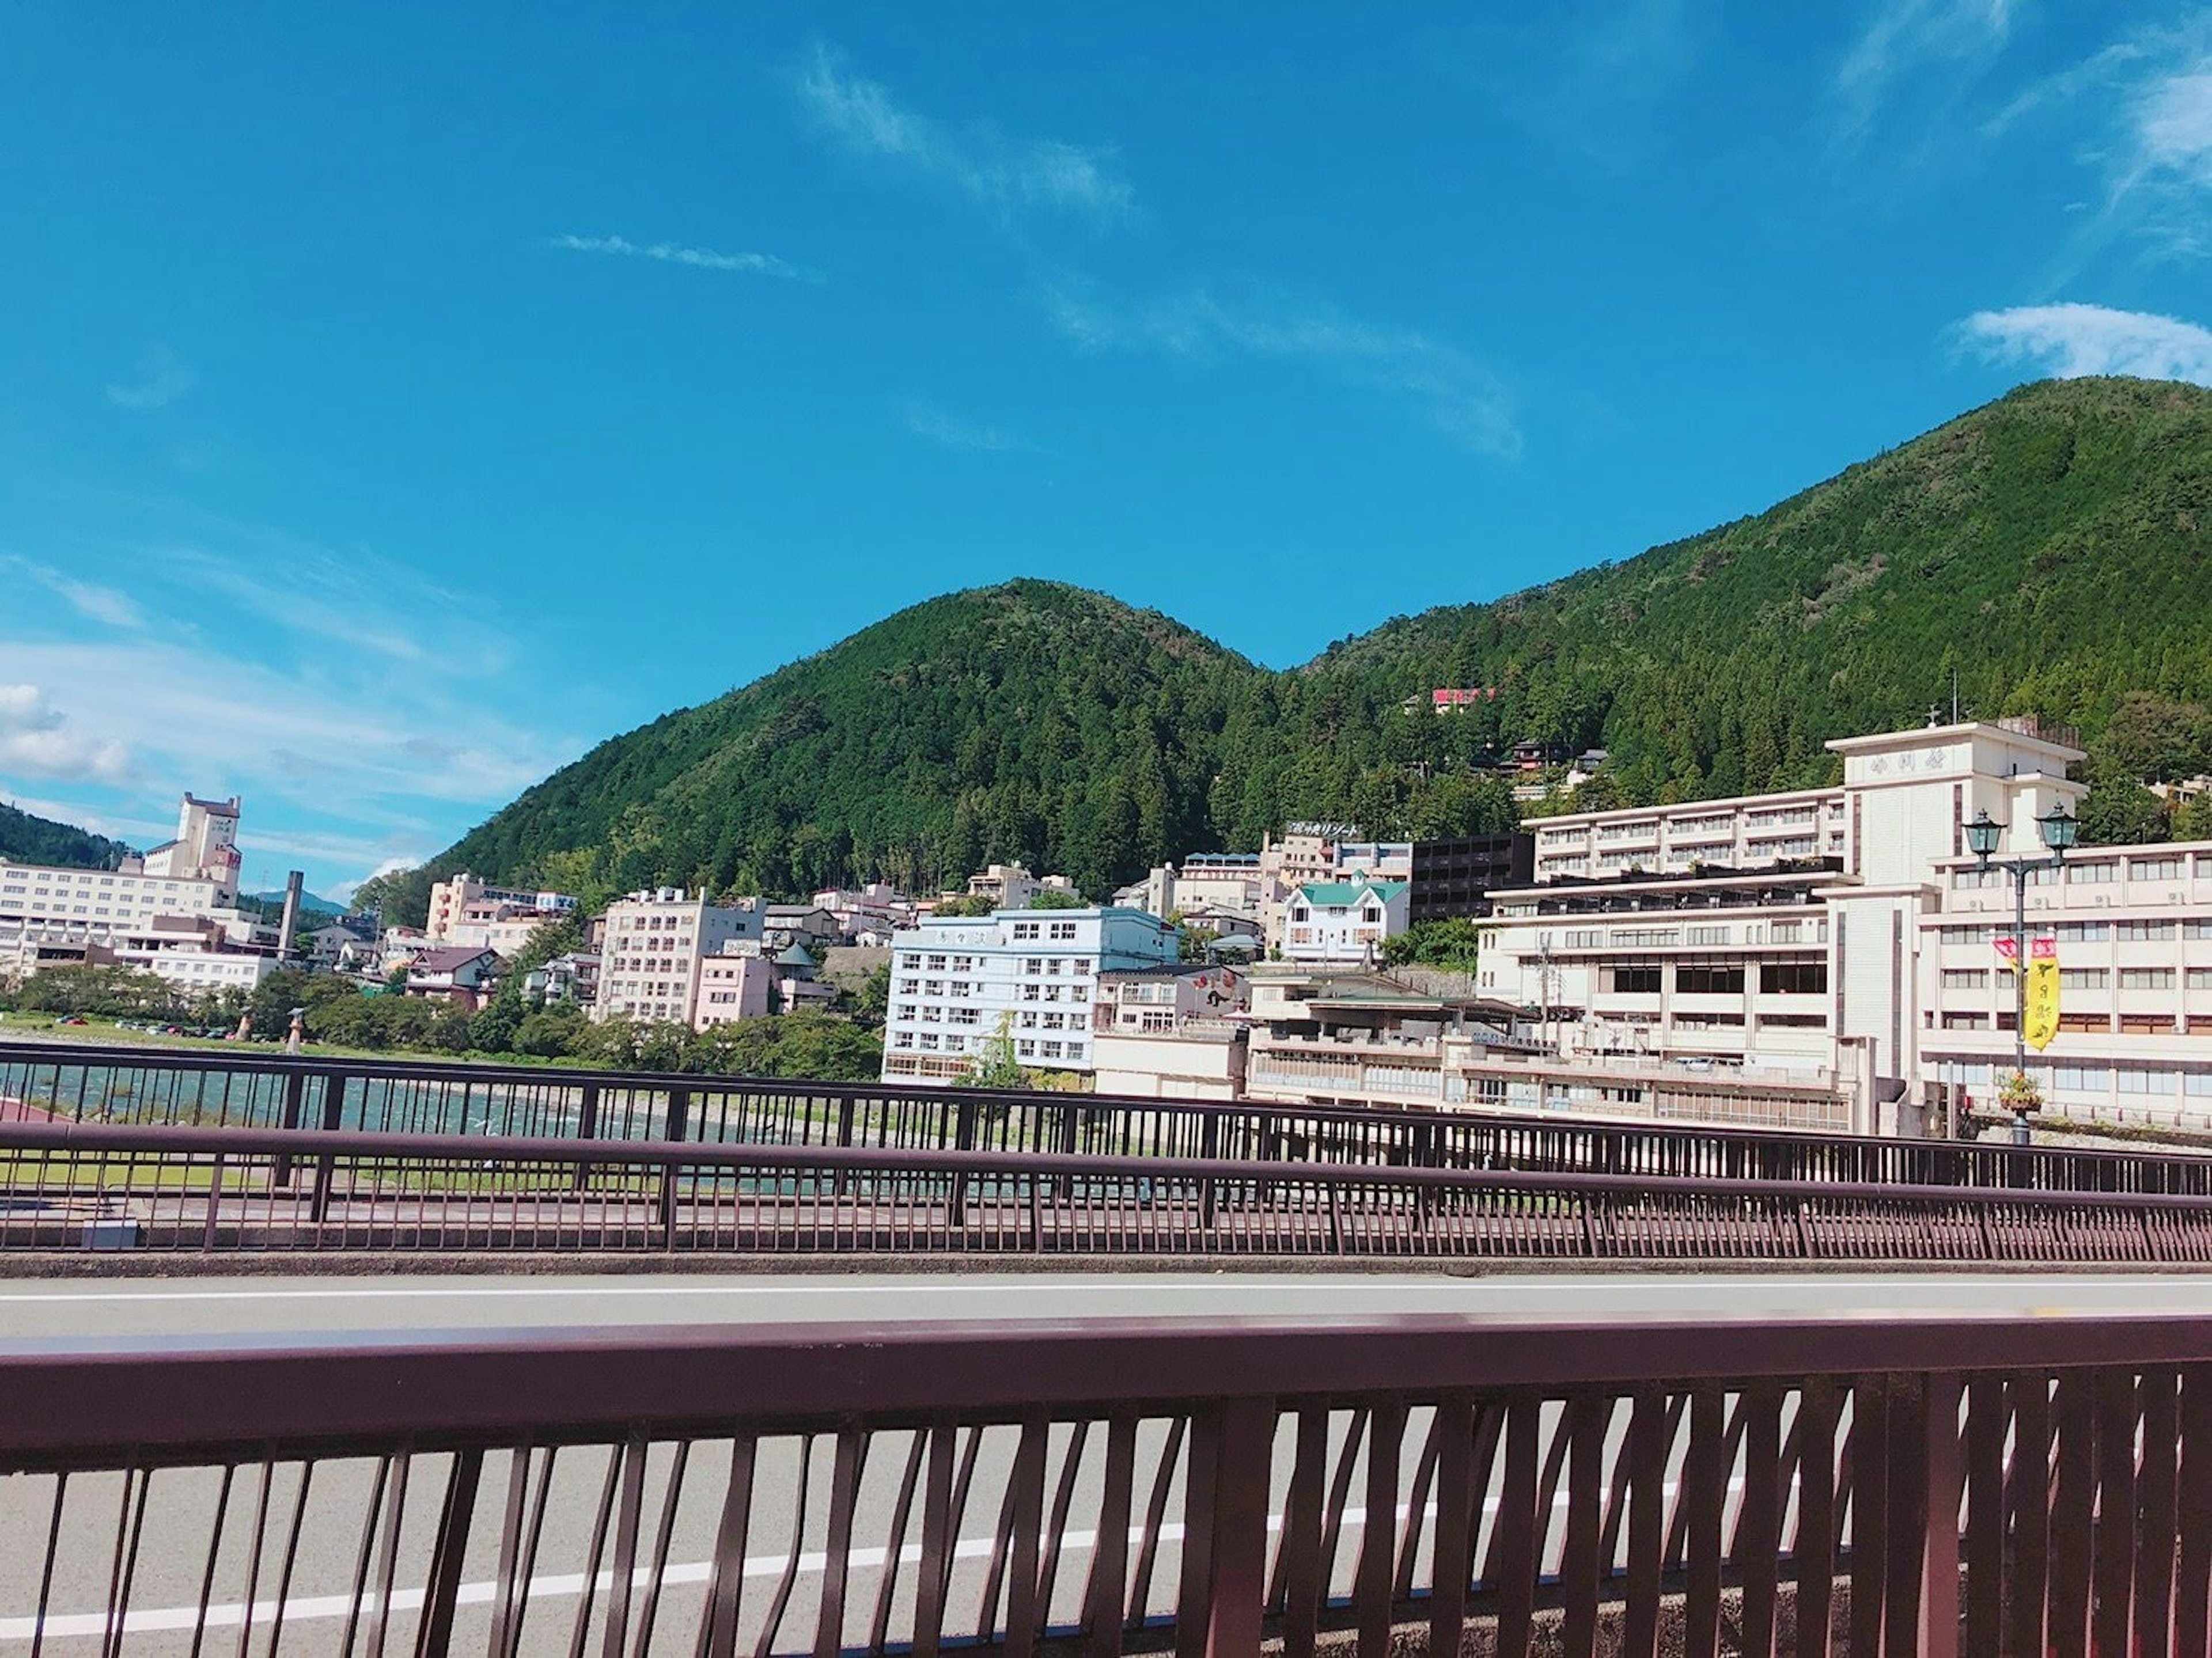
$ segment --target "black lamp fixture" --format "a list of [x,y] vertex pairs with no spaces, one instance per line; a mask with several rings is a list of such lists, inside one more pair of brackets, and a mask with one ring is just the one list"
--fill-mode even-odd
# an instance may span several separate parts
[[1997,849],[2002,828],[1984,809],[1970,822],[1964,826],[1965,837],[1969,848],[1984,865]]

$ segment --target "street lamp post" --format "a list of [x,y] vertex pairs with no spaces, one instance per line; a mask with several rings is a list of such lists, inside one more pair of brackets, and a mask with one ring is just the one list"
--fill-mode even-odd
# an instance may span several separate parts
[[[2031,872],[2060,865],[2067,851],[2076,844],[2078,823],[2061,804],[2055,804],[2048,813],[2035,819],[2047,857],[1998,859],[1993,856],[2005,826],[1994,822],[1984,809],[1964,827],[1965,838],[1982,869],[2000,868],[2010,873],[2015,890],[2013,965],[2015,982],[2015,1072],[2026,1076],[2025,1012],[2028,949],[2025,911],[2026,890]],[[2030,1140],[2027,1108],[2016,1108],[2013,1130],[2013,1144],[2026,1146]]]

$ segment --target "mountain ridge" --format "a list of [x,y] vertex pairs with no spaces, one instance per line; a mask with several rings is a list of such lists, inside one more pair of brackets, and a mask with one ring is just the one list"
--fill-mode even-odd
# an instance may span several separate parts
[[[880,875],[921,890],[994,858],[1064,868],[1096,893],[1160,859],[1207,845],[1249,847],[1289,817],[1349,817],[1381,834],[1496,828],[1513,807],[1478,763],[1517,739],[1613,751],[1609,790],[1625,799],[1716,796],[1828,780],[1825,737],[1914,721],[1957,682],[1974,712],[2032,713],[2095,731],[2130,689],[2212,701],[2212,391],[2173,382],[2087,380],[2033,383],[1729,523],[1482,604],[1441,606],[1390,619],[1291,668],[1271,671],[1168,617],[1074,586],[1027,579],[928,599],[724,695],[605,741],[378,895],[404,914],[432,874],[459,866],[598,894],[654,880],[779,891]],[[1407,718],[1401,705],[1440,686],[1494,691],[1458,716]]]

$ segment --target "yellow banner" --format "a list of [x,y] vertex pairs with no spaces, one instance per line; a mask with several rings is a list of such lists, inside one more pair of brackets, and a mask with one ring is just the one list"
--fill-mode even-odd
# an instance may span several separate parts
[[2040,1052],[2047,1047],[2059,1031],[2060,973],[2053,938],[2032,939],[2025,988],[2024,1039],[2027,1046]]

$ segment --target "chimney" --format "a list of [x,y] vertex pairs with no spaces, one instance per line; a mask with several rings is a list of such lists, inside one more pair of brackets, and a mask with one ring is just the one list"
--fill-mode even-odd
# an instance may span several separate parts
[[294,954],[294,940],[303,890],[303,872],[294,869],[288,873],[280,930],[277,953],[279,961],[289,961]]

